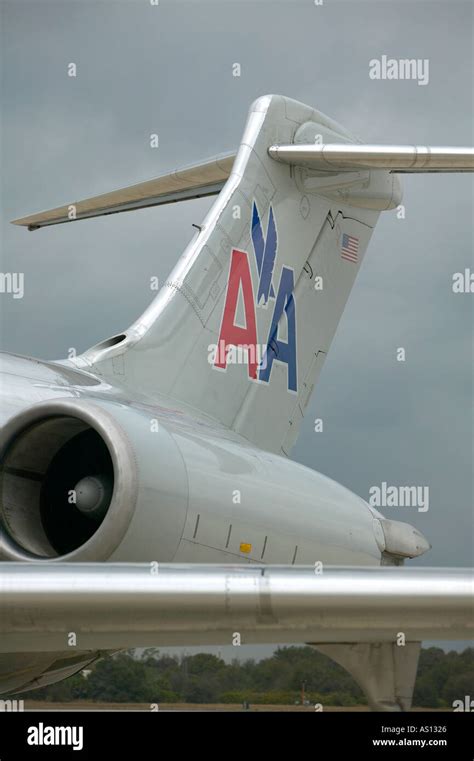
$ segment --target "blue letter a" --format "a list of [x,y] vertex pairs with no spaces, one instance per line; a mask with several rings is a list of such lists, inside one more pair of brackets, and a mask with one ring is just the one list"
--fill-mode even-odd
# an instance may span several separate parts
[[[295,304],[293,295],[294,285],[293,270],[283,266],[276,302],[269,334],[265,356],[259,374],[259,380],[269,382],[274,359],[288,364],[288,390],[297,391],[296,337],[296,325]],[[278,326],[284,311],[286,315],[288,342],[278,340]]]

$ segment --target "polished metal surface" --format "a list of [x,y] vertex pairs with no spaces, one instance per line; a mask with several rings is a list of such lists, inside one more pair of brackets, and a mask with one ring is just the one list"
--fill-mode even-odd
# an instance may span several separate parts
[[66,564],[62,565],[5,563],[0,568],[2,607],[0,638],[2,651],[23,651],[26,642],[37,651],[57,650],[64,646],[68,633],[75,632],[79,649],[117,647],[211,643],[232,644],[233,635],[238,632],[242,644],[265,642],[394,642],[401,631],[409,642],[425,639],[468,639],[473,633],[474,621],[472,572],[466,569],[388,568],[325,568],[318,574],[313,567],[265,566],[222,566],[183,564]]
[[268,150],[269,155],[275,160],[290,164],[321,170],[344,170],[379,169],[405,173],[428,172],[467,172],[474,171],[474,149],[467,147],[437,147],[390,145],[321,144],[294,144],[290,145],[273,145]]

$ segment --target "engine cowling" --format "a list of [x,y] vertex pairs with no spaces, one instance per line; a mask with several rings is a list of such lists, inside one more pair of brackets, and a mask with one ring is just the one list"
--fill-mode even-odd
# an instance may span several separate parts
[[109,559],[117,548],[130,546],[127,554],[150,558],[171,559],[179,543],[186,515],[188,497],[186,471],[174,440],[162,425],[155,425],[146,411],[111,402],[63,399],[57,399],[32,406],[9,421],[2,431],[0,481],[0,560],[40,560],[99,561]]

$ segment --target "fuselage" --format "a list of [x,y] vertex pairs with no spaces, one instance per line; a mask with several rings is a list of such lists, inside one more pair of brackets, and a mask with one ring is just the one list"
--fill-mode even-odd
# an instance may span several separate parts
[[[11,421],[32,407],[58,400],[69,400],[75,404],[90,403],[115,414],[132,445],[140,476],[137,504],[121,540],[110,554],[96,558],[88,554],[84,559],[123,561],[191,562],[250,562],[254,563],[375,565],[381,563],[381,548],[374,530],[374,513],[362,499],[342,486],[314,471],[284,457],[258,449],[240,436],[198,413],[161,397],[131,399],[125,390],[92,374],[79,371],[62,363],[45,362],[3,353],[1,357],[0,385],[2,393],[0,425],[5,429],[11,428]],[[69,556],[56,548],[55,552],[45,552],[43,556],[81,560],[82,556]],[[23,550],[34,556],[34,543],[23,543]]]
[[[0,561],[45,562],[108,562],[149,563],[151,574],[162,564],[246,564],[312,566],[318,574],[327,566],[373,566],[399,563],[425,551],[430,545],[412,526],[387,520],[354,493],[326,477],[283,456],[260,449],[240,435],[203,414],[170,398],[131,393],[131,378],[111,378],[74,368],[70,362],[48,362],[0,353]],[[0,693],[37,688],[69,676],[101,657],[101,640],[93,636],[87,646],[44,646],[35,634],[27,639],[26,652],[0,651]],[[159,644],[176,645],[176,637],[163,635]],[[211,634],[202,633],[200,644],[210,643]],[[197,641],[184,634],[183,644]]]

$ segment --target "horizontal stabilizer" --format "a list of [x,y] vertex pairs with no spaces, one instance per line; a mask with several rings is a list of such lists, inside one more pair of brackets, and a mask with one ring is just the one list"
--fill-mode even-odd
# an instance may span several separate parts
[[29,563],[3,562],[0,568],[0,652],[58,651],[62,649],[68,632],[75,631],[82,649],[110,649],[142,646],[220,644],[232,643],[233,632],[240,632],[243,643],[290,643],[395,642],[399,632],[404,632],[407,641],[468,639],[472,635],[473,619],[472,571],[468,569],[369,567],[327,567],[318,575],[313,566],[299,566],[159,564],[154,574],[149,564],[73,563]]
[[316,170],[331,171],[358,171],[364,169],[379,169],[399,173],[444,172],[467,172],[474,171],[474,149],[466,147],[441,147],[355,144],[292,144],[288,145],[274,145],[269,148],[269,155],[275,160],[292,165],[301,166]]
[[14,224],[25,226],[31,231],[45,226],[154,206],[218,194],[231,172],[235,154],[227,154],[178,170],[160,176],[156,178],[83,200],[72,202],[63,206],[15,220]]

